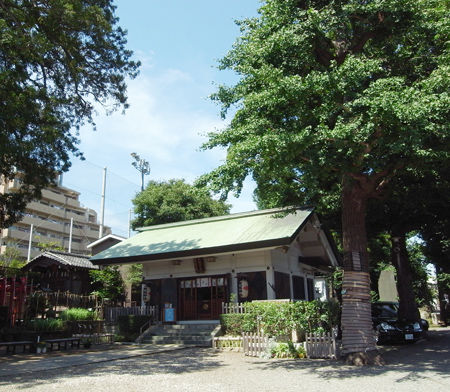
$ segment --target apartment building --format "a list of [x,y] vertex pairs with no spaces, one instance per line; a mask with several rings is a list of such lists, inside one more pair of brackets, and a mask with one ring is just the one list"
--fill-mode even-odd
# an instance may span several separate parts
[[[21,256],[26,258],[28,253],[31,225],[33,225],[33,231],[31,251],[31,259],[40,253],[37,243],[56,243],[61,246],[67,251],[69,250],[70,232],[72,226],[71,252],[79,254],[90,254],[87,245],[99,239],[99,224],[97,220],[97,213],[92,209],[82,206],[79,200],[80,193],[58,184],[58,186],[50,187],[42,190],[42,199],[30,202],[27,206],[23,219],[10,227],[0,231],[0,253],[3,254],[8,246],[16,247],[21,252]],[[0,193],[13,192],[21,186],[20,178],[8,181],[0,178]],[[112,230],[108,227],[104,227],[102,235],[108,235]]]

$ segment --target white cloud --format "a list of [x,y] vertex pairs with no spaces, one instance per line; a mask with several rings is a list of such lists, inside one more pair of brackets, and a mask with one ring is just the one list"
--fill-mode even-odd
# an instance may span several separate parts
[[[101,185],[102,166],[108,167],[107,205],[109,209],[105,214],[105,224],[117,229],[122,236],[127,232],[128,216],[121,213],[132,206],[130,200],[139,188],[140,180],[139,174],[131,165],[130,153],[135,152],[151,163],[151,175],[145,179],[164,180],[172,178],[183,178],[192,183],[198,176],[217,167],[225,157],[225,151],[218,149],[199,152],[199,148],[206,140],[205,133],[225,127],[225,123],[221,121],[213,105],[208,106],[201,95],[204,86],[197,86],[195,78],[182,70],[168,69],[156,74],[151,64],[151,58],[147,57],[141,73],[137,78],[128,83],[129,109],[123,114],[114,112],[111,116],[99,115],[96,119],[97,131],[93,132],[90,126],[84,127],[80,132],[81,148],[89,164],[74,161],[73,175],[68,174],[69,186],[95,190],[96,195],[88,195],[81,189],[83,202],[94,210],[98,204]],[[239,199],[233,199],[233,212],[256,209],[247,192]]]

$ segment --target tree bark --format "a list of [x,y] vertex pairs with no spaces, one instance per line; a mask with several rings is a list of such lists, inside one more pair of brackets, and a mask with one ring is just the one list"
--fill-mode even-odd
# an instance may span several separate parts
[[342,288],[342,315],[341,320],[343,353],[347,358],[347,362],[356,365],[363,365],[371,363],[382,364],[382,359],[377,352],[371,315],[370,286],[367,246],[367,236],[365,222],[368,193],[355,181],[351,179],[346,179],[343,184],[342,203],[342,223],[344,258],[344,274]]
[[404,320],[410,322],[414,322],[420,320],[420,314],[415,300],[415,296],[412,287],[413,277],[406,246],[406,234],[401,232],[392,232],[392,243],[391,254],[393,265],[395,266],[397,274],[397,289],[399,297],[399,309],[398,316],[400,320]]

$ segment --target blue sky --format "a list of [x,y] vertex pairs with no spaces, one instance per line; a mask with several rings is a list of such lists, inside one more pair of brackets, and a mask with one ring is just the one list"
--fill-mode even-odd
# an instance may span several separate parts
[[[80,149],[85,155],[85,162],[74,158],[71,170],[64,175],[64,185],[81,193],[80,199],[85,206],[95,209],[99,214],[103,167],[107,167],[105,224],[112,227],[115,234],[127,236],[128,230],[128,214],[132,206],[131,200],[140,189],[140,175],[131,165],[131,153],[135,152],[151,163],[151,174],[145,179],[166,180],[173,178],[183,178],[192,183],[198,176],[215,168],[223,161],[226,152],[219,150],[199,151],[207,132],[223,128],[225,124],[219,117],[219,107],[208,99],[217,84],[230,83],[237,80],[236,74],[217,70],[217,60],[225,55],[239,35],[239,30],[233,20],[255,16],[260,2],[256,0],[229,0],[225,1],[205,0],[118,0],[116,13],[120,20],[119,24],[128,31],[128,48],[134,51],[134,57],[142,62],[139,76],[127,84],[130,107],[123,115],[120,111],[107,117],[101,110],[96,117],[97,131],[93,131],[90,125],[80,130]],[[257,209],[252,200],[253,187],[250,180],[239,199],[229,198],[235,212]]]

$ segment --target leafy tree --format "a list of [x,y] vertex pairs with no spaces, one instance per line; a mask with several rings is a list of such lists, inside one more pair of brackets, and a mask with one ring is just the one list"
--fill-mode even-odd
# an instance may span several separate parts
[[21,268],[25,263],[22,257],[19,249],[13,246],[8,245],[5,250],[3,254],[0,255],[0,266],[8,268],[17,269]]
[[130,264],[132,265],[128,266],[127,273],[126,272],[125,282],[131,285],[136,285],[141,284],[142,280],[143,267],[142,264]]
[[[439,213],[445,205],[445,191],[449,191],[448,184],[440,179],[443,174],[442,170],[437,170],[440,165],[436,164],[434,168],[408,169],[391,179],[389,188],[376,199],[372,199],[369,204],[367,221],[369,229],[369,236],[376,237],[385,236],[391,246],[378,249],[384,251],[384,258],[391,259],[387,262],[395,267],[397,274],[397,288],[399,296],[399,318],[415,322],[421,318],[418,310],[419,298],[414,287],[419,284],[427,288],[427,277],[425,272],[419,273],[420,266],[418,249],[407,245],[408,237],[414,236],[424,223],[432,219],[433,212]],[[418,281],[419,277],[423,277],[423,283]],[[424,295],[428,290],[420,292]]]
[[439,298],[441,315],[441,319],[447,324],[450,317],[450,305],[448,301],[450,297],[450,244],[450,219],[448,205],[443,209],[440,214],[432,214],[429,221],[421,228],[420,233],[421,237],[425,241],[423,251],[427,259],[435,265],[437,277]]
[[431,306],[433,301],[433,294],[428,284],[428,274],[426,269],[428,262],[423,251],[423,244],[411,238],[407,243],[407,249],[409,257],[409,261],[412,272],[412,290],[414,293],[418,306]]
[[62,246],[60,242],[56,241],[47,241],[40,239],[38,240],[37,246],[41,252],[50,251],[60,251],[64,252],[65,248]]
[[104,300],[108,300],[114,302],[120,301],[124,299],[124,283],[121,275],[118,266],[108,266],[98,270],[90,270],[89,274],[91,278],[91,282],[95,290],[91,293],[98,296]]
[[70,166],[69,155],[82,156],[77,147],[78,142],[77,131],[84,122],[93,123],[94,105],[102,106],[109,111],[127,106],[125,77],[136,77],[139,63],[130,60],[132,52],[126,49],[126,32],[119,27],[112,0],[0,0],[0,173],[7,179],[13,179],[18,171],[21,186],[18,191],[0,195],[0,228],[7,227],[21,218],[20,213],[29,201],[40,196],[40,190],[54,181],[57,173],[67,171]]
[[133,201],[135,207],[134,212],[138,216],[133,223],[133,228],[182,221],[224,215],[229,213],[230,206],[222,201],[213,199],[210,194],[206,189],[187,184],[184,180],[172,179],[173,180],[159,182],[155,181],[150,181],[145,190],[139,193]]
[[[168,181],[150,181],[145,189],[137,195],[133,201],[134,207],[134,211],[137,217],[133,222],[133,228],[168,223],[218,216],[228,214],[230,209],[229,205],[219,200],[214,200],[206,189],[187,184],[183,179],[172,179]],[[142,279],[142,264],[128,266],[128,281],[135,284],[140,283]]]
[[447,123],[450,104],[449,87],[448,19],[444,0],[357,0],[335,1],[311,0],[265,0],[259,11],[259,17],[239,22],[242,34],[220,64],[220,68],[235,70],[241,77],[234,87],[220,86],[213,98],[221,104],[223,117],[232,106],[236,111],[228,128],[211,134],[204,148],[224,147],[228,149],[225,163],[199,181],[223,192],[224,197],[230,190],[238,194],[246,177],[251,174],[259,190],[283,204],[303,204],[304,200],[321,201],[340,195],[344,262],[342,327],[343,331],[343,351],[353,363],[366,363],[372,356],[365,354],[375,349],[371,319],[367,245],[366,216],[368,199],[380,196],[394,177],[409,167],[419,167],[432,160],[448,159],[448,140]]

